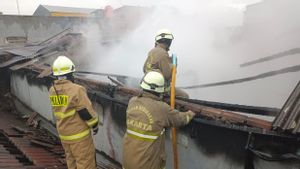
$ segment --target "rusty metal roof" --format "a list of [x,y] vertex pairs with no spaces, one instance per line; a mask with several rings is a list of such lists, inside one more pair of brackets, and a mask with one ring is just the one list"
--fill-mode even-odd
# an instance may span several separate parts
[[286,132],[290,132],[294,134],[299,134],[300,132],[300,80],[297,85],[282,108],[279,114],[276,118],[273,123],[273,127],[274,129]]
[[39,122],[35,118],[37,115],[37,113],[32,115],[27,118],[26,122],[22,120],[12,113],[14,110],[12,100],[8,97],[4,97],[3,94],[0,98],[1,103],[0,108],[0,116],[1,114],[0,123],[0,168],[29,169],[47,168],[66,169],[67,167],[64,161],[64,152],[62,147],[57,138],[51,135],[45,130],[38,129],[37,126],[33,127],[33,124]]
[[[9,96],[4,96],[1,92],[0,99],[0,106],[0,168],[11,169],[67,169],[67,165],[65,160],[65,156],[63,148],[58,138],[53,135],[43,128],[38,127],[41,122],[38,117],[38,113],[32,113],[26,116],[22,116],[23,121],[19,116],[11,112],[15,110],[13,108],[13,103]],[[120,169],[121,167],[108,159],[101,154],[97,158],[97,169]]]
[[[242,126],[248,126],[258,128],[260,128],[262,132],[265,132],[271,130],[272,124],[271,122],[253,117],[251,117],[239,112],[235,112],[216,108],[204,106],[199,104],[191,103],[187,101],[183,101],[177,99],[176,102],[178,109],[192,110],[197,114],[199,118],[204,118],[208,120],[217,121],[221,121],[225,123],[235,124]],[[101,82],[94,80],[82,77],[77,77],[79,78],[75,78],[77,83],[78,83],[93,91],[99,91],[105,93],[108,91],[113,91],[112,95],[116,98],[109,98],[111,94],[107,94],[107,96],[101,95],[101,97],[106,97],[107,99],[113,99],[114,102],[121,103],[126,106],[129,98],[133,96],[139,95],[140,91],[135,89],[130,88],[121,86],[113,86],[107,83]],[[123,102],[121,101],[122,99],[115,99],[117,98],[116,94],[123,95]],[[107,89],[111,87],[115,89]],[[126,101],[125,97],[128,97]]]

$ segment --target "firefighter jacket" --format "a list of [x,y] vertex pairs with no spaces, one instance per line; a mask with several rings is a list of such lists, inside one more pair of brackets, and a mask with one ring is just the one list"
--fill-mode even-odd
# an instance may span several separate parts
[[186,112],[180,112],[176,110],[172,110],[169,105],[161,101],[159,97],[147,92],[143,92],[140,96],[130,99],[127,110],[127,130],[125,135],[123,139],[123,165],[124,169],[160,169],[164,168],[166,163],[165,142],[165,136],[164,132],[166,127],[176,127],[184,125],[188,123],[192,118],[190,113]]
[[62,79],[64,80],[56,80],[53,86],[49,89],[50,99],[54,115],[56,118],[56,125],[58,132],[60,138],[62,142],[67,143],[72,143],[81,141],[88,137],[91,133],[90,129],[93,127],[98,127],[98,117],[95,111],[93,110],[92,105],[89,99],[85,88],[72,82],[68,80]]
[[148,53],[148,57],[145,62],[144,65],[143,70],[145,74],[150,71],[157,71],[163,74],[165,81],[166,87],[170,85],[171,80],[172,76],[172,64],[171,59],[168,54],[167,50],[161,44],[157,43],[155,48],[154,48]]

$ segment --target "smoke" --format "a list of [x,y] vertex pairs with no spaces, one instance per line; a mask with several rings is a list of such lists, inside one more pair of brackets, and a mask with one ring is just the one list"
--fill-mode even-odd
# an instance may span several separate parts
[[[242,21],[242,12],[238,9],[234,8],[230,6],[232,0],[228,0],[227,3],[215,1],[201,1],[191,0],[187,3],[182,1],[164,1],[151,8],[153,12],[149,17],[145,18],[141,25],[124,37],[122,37],[121,43],[107,49],[97,46],[96,51],[92,52],[94,56],[98,54],[97,67],[94,71],[108,71],[112,73],[119,73],[131,76],[140,77],[142,74],[142,67],[148,52],[154,45],[154,38],[156,31],[162,28],[168,28],[174,33],[175,39],[173,42],[170,53],[174,52],[178,55],[180,64],[179,67],[179,73],[184,69],[184,65],[189,65],[195,62],[195,58],[198,61],[207,60],[207,55],[216,55],[212,48],[213,44],[216,40],[215,36],[217,31],[232,26],[241,25]],[[95,46],[94,40],[99,38],[99,30],[97,33],[94,29],[90,29],[86,34],[90,42],[88,45],[89,51],[93,50],[91,46]],[[215,62],[217,59],[209,59],[209,62]],[[190,69],[185,69],[186,71],[190,71]],[[188,59],[190,62],[185,63]]]
[[[129,31],[121,38],[119,43],[110,46],[94,43],[95,39],[103,38],[103,32],[92,30],[87,31],[89,53],[93,56],[87,68],[91,71],[119,74],[139,78],[143,75],[142,68],[148,52],[153,48],[155,32],[162,28],[169,28],[173,33],[175,38],[172,44],[170,53],[177,53],[178,60],[177,86],[191,86],[239,79],[300,64],[299,55],[295,55],[288,58],[284,58],[243,68],[239,66],[244,63],[298,47],[299,41],[292,34],[299,33],[299,23],[294,16],[299,11],[300,5],[295,5],[296,0],[289,1],[279,0],[275,2],[268,0],[263,1],[262,5],[255,5],[245,8],[249,1],[225,0],[221,2],[217,0],[206,1],[202,0],[190,0],[186,1],[176,0],[166,0],[164,1],[153,1],[155,6],[148,1],[147,5],[151,6],[152,13],[140,23],[138,27]],[[282,75],[261,80],[251,81],[246,83],[215,87],[207,89],[197,89],[187,90],[192,98],[232,103],[273,107],[281,107],[287,97],[299,79],[299,71],[288,75]],[[289,12],[281,10],[282,3]],[[271,27],[272,23],[277,27]]]

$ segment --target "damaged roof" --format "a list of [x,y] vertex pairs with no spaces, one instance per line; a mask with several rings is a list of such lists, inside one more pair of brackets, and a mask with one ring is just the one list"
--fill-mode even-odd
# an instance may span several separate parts
[[[245,131],[255,131],[261,133],[283,134],[274,129],[280,128],[284,131],[289,130],[293,127],[298,131],[300,127],[298,113],[299,115],[299,106],[300,88],[298,84],[297,92],[292,95],[273,124],[272,121],[259,118],[253,115],[259,113],[263,115],[275,115],[279,112],[272,112],[274,109],[265,109],[257,107],[241,107],[237,104],[233,109],[227,107],[231,105],[224,105],[221,103],[196,102],[188,99],[184,100],[176,99],[177,109],[188,110],[192,110],[197,113],[199,121],[214,122],[209,124],[216,124],[222,127],[226,126],[230,128],[234,125],[239,127],[234,127],[234,129]],[[51,74],[51,70],[50,65],[45,64],[43,58],[52,57],[51,52],[57,51],[62,44],[69,44],[73,42],[74,38],[72,38],[75,34],[68,33],[58,38],[53,37],[47,40],[47,43],[41,43],[37,46],[35,54],[39,54],[39,57],[33,57],[27,62],[12,66],[10,69],[14,71],[23,70],[25,69],[30,71],[35,72],[36,78],[40,78],[49,77]],[[110,83],[89,79],[83,75],[76,78],[76,82],[87,87],[90,93],[117,103],[120,103],[126,107],[130,97],[138,95],[140,91],[129,87],[118,85],[113,85]],[[21,57],[15,53],[11,52],[12,58]],[[7,67],[8,65],[9,61],[5,61]],[[294,104],[294,108],[290,107]],[[100,91],[102,94],[98,95]]]
[[65,51],[65,49],[68,45],[72,44],[75,39],[75,42],[79,36],[80,38],[81,34],[79,33],[70,33],[70,29],[67,29],[49,38],[39,43],[33,44],[25,44],[22,46],[16,46],[10,45],[9,47],[5,46],[0,47],[0,68],[4,68],[13,65],[13,64],[22,62],[30,60],[43,55],[46,55],[52,52],[59,51]]
[[300,82],[298,82],[298,83],[286,102],[282,108],[279,114],[274,121],[273,125],[274,129],[281,131],[290,132],[294,134],[299,134],[300,132]]

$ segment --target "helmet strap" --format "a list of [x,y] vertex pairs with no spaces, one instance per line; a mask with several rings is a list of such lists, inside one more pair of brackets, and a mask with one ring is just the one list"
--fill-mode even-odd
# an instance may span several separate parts
[[67,80],[69,80],[73,82],[74,82],[74,78],[73,73],[68,73],[70,74],[66,74],[67,78]]
[[74,78],[73,73],[69,73],[61,76],[56,77],[59,79],[57,80],[69,80],[73,82],[74,82]]
[[159,97],[163,94],[152,91],[143,89],[144,92],[149,93],[158,97]]
[[58,80],[63,80],[67,79],[67,76],[58,76],[58,78],[57,76]]
[[172,40],[166,39],[162,39],[160,40],[155,43],[155,47],[158,45],[165,49],[167,51],[169,51],[169,49],[171,45]]

